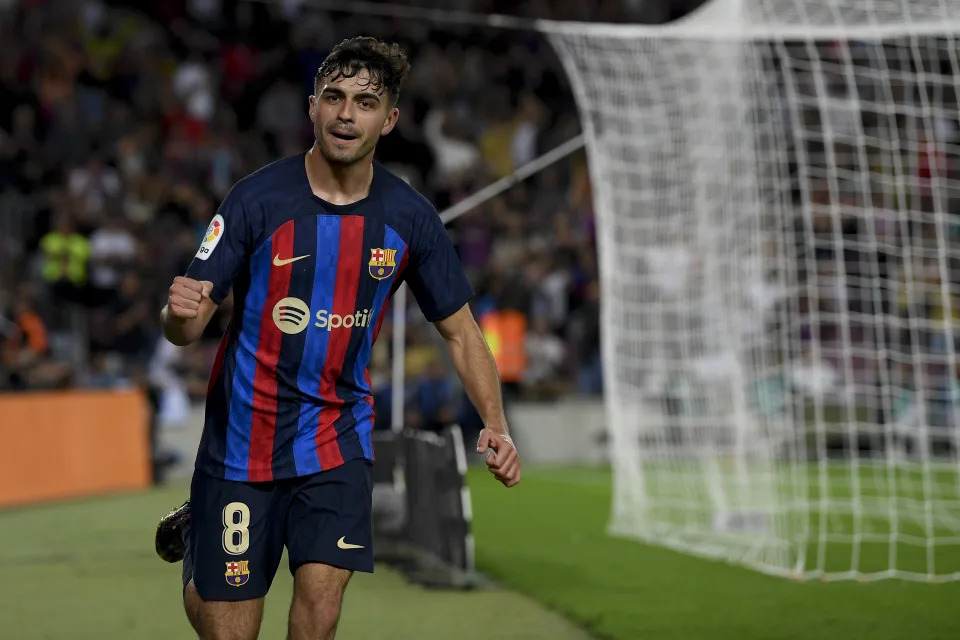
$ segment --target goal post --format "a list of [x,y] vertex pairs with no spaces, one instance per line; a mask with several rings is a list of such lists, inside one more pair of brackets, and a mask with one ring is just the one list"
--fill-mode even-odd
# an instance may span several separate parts
[[713,0],[686,19],[660,26],[538,22],[557,51],[574,89],[586,140],[598,223],[605,388],[614,478],[610,531],[795,579],[960,579],[960,497],[956,320],[960,319],[960,64],[956,46],[960,28],[960,1],[945,0]]

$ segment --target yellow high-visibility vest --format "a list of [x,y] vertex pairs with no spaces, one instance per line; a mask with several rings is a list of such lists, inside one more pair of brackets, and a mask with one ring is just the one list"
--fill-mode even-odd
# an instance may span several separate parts
[[525,345],[525,340],[527,328],[527,319],[521,312],[513,310],[487,312],[480,319],[480,326],[486,341],[492,352],[502,382],[512,383],[519,382],[523,379],[527,364]]

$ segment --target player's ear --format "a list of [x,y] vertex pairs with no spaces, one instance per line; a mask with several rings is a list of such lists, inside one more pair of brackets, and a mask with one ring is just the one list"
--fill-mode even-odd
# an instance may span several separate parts
[[311,122],[315,124],[315,107],[317,99],[315,95],[310,95],[308,101],[308,112]]
[[387,117],[381,130],[381,136],[386,135],[393,129],[397,122],[399,117],[399,108],[393,107],[390,111]]

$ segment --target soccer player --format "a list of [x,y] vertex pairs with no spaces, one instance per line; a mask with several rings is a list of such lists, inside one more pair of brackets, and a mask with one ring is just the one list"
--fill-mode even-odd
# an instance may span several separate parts
[[496,365],[467,304],[473,293],[434,206],[372,158],[379,138],[392,130],[400,114],[395,104],[409,64],[399,46],[360,36],[339,43],[319,68],[308,106],[316,141],[307,152],[273,162],[239,181],[226,196],[185,276],[174,278],[161,318],[166,338],[178,346],[195,342],[232,286],[235,299],[234,313],[213,364],[207,396],[205,420],[188,501],[162,519],[157,532],[157,552],[168,561],[183,560],[184,603],[188,618],[201,639],[257,638],[264,601],[286,545],[295,585],[288,630],[290,640],[334,638],[345,588],[353,571],[373,572],[371,517],[374,412],[367,363],[384,316],[385,302],[403,280],[408,283],[423,313],[444,338],[456,370],[485,423],[477,445],[495,478],[509,488],[521,480],[520,460],[508,433]]

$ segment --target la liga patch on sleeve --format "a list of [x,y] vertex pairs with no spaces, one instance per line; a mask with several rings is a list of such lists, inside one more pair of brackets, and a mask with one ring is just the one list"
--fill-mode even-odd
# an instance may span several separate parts
[[220,214],[216,214],[205,232],[204,239],[195,257],[201,260],[207,260],[224,235],[225,229],[224,219]]

